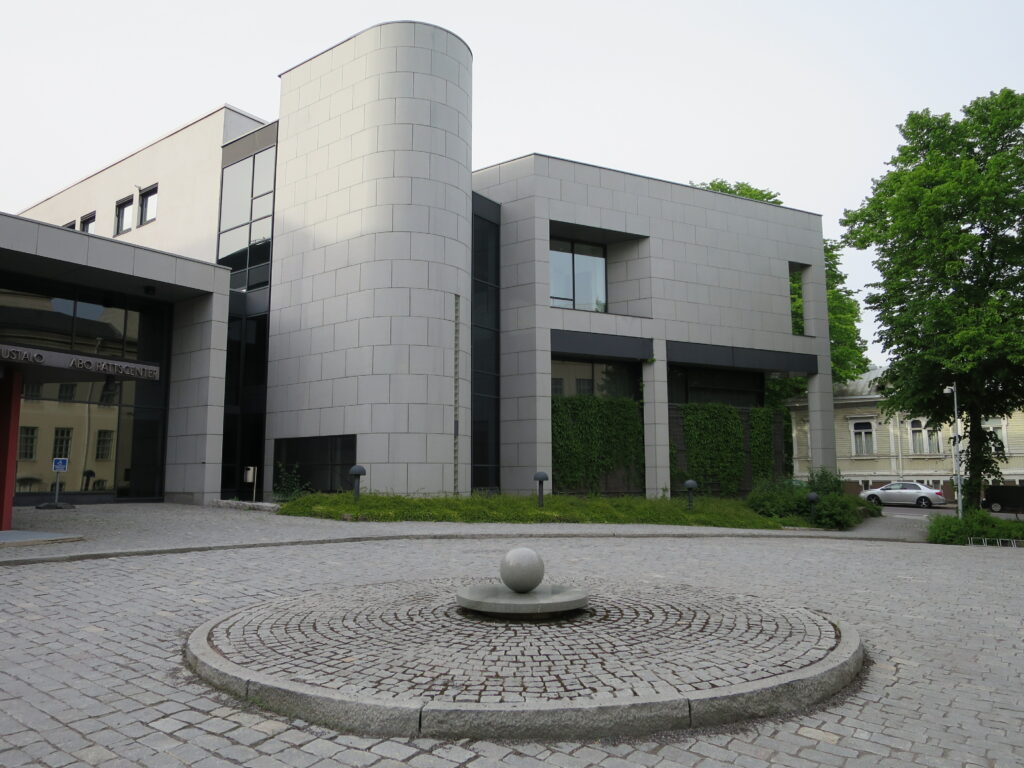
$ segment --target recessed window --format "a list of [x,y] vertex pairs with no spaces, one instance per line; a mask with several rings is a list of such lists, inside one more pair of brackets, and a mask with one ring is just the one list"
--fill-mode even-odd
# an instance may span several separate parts
[[95,460],[110,460],[112,453],[114,431],[110,430],[98,430],[97,434]]
[[36,459],[38,435],[38,427],[23,427],[19,427],[19,438],[18,459],[24,461],[31,461]]
[[81,217],[79,227],[80,231],[91,234],[95,233],[96,221],[96,216],[94,212]]
[[874,426],[872,421],[859,421],[853,422],[851,426],[853,435],[853,455],[858,456],[867,456],[874,455],[875,451],[874,442]]
[[72,401],[75,399],[76,387],[76,383],[62,383],[59,385],[58,400],[63,401]]
[[139,226],[144,225],[155,220],[157,215],[158,193],[158,187],[155,185],[140,192],[139,197]]
[[23,386],[23,397],[27,400],[37,400],[41,398],[42,387],[41,383],[35,382],[26,382]]
[[52,458],[68,458],[70,457],[73,428],[57,427],[54,431],[53,451]]
[[602,312],[607,312],[605,254],[604,246],[577,242],[552,239],[550,243],[550,300],[553,307]]
[[129,197],[122,200],[116,204],[115,215],[115,235],[119,235],[127,232],[132,229],[132,225],[134,205],[133,198]]
[[76,223],[73,219],[73,221],[69,222],[64,225],[63,224],[63,228],[67,228],[72,230],[76,229]]

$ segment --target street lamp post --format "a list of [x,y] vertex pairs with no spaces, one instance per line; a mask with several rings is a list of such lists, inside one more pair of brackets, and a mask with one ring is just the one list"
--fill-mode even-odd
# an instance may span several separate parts
[[959,415],[957,386],[955,381],[953,385],[944,388],[944,394],[953,394],[954,408],[953,435],[953,452],[955,476],[957,499],[957,515],[958,519],[962,519],[963,515],[963,502],[961,468],[960,453],[959,445],[960,441],[959,428]]

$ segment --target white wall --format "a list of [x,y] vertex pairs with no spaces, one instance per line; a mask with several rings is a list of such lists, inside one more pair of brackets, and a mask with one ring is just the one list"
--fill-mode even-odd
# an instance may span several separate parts
[[[116,237],[119,241],[162,250],[210,262],[215,261],[220,197],[221,148],[224,143],[261,126],[261,122],[228,107],[222,107],[24,211],[21,215],[60,226],[96,211],[96,235],[115,237],[115,204],[129,195],[134,196],[133,229]],[[138,188],[144,188],[159,184],[157,218],[139,228]]]

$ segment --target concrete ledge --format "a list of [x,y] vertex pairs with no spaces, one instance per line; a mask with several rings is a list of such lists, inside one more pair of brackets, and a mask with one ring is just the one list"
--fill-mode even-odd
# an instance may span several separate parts
[[256,511],[262,511],[276,513],[280,508],[280,504],[268,502],[257,502],[234,500],[216,500],[210,505],[214,507]]
[[621,702],[578,700],[492,704],[458,703],[417,700],[402,702],[351,696],[335,691],[258,673],[231,662],[212,647],[208,638],[213,628],[229,617],[221,616],[205,623],[191,634],[184,649],[185,661],[202,679],[221,690],[275,712],[350,733],[366,736],[423,737],[446,739],[475,738],[584,740],[611,737],[635,737],[663,731],[720,725],[760,717],[780,715],[806,708],[834,695],[855,678],[863,663],[863,647],[858,633],[848,624],[834,621],[840,640],[827,657],[805,668],[757,681],[684,694],[636,698]]

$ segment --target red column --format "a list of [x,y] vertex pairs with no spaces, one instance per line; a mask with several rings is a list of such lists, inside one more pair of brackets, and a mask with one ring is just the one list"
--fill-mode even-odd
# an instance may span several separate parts
[[22,373],[7,367],[0,379],[0,531],[12,529],[13,504],[16,482],[16,471],[21,397],[22,393]]

